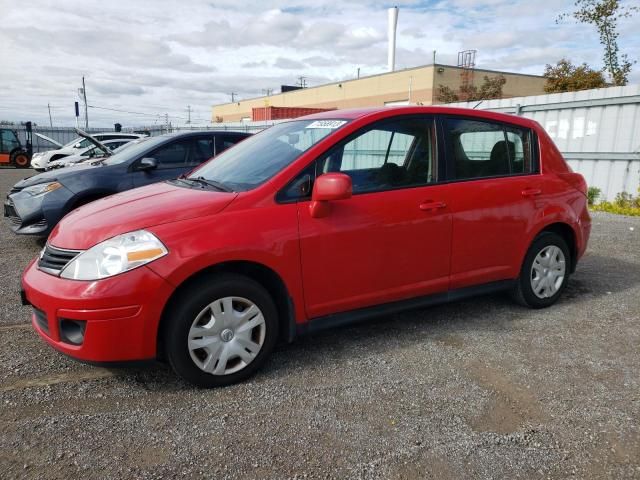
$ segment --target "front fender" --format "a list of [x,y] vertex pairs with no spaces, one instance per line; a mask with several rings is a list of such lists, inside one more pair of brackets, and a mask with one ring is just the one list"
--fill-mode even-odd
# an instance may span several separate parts
[[273,271],[281,278],[294,302],[296,321],[300,322],[305,320],[300,261],[297,220],[297,204],[257,207],[239,211],[224,211],[218,214],[159,225],[147,229],[155,234],[169,250],[169,254],[148,266],[164,278],[176,288],[192,276],[206,269],[223,263],[240,261],[254,263],[268,268]]

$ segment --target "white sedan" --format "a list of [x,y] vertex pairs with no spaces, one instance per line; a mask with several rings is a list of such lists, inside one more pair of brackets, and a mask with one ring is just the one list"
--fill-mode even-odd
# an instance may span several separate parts
[[[47,169],[48,163],[72,155],[83,154],[87,149],[91,148],[95,145],[86,138],[79,137],[65,145],[58,144],[61,148],[54,150],[46,151],[33,154],[31,162],[31,167],[37,171],[43,171]],[[144,137],[144,135],[128,133],[112,132],[103,132],[90,135],[99,141],[104,142],[108,140],[124,140],[129,141]],[[50,141],[54,141],[45,137]]]

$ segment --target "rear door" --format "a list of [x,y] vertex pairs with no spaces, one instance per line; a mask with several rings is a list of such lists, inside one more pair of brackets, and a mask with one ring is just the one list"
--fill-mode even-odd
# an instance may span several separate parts
[[528,226],[544,198],[542,179],[538,172],[537,150],[534,144],[534,134],[529,129],[472,118],[447,116],[440,119],[447,152],[447,174],[450,190],[452,218],[451,290],[485,283],[518,277]]

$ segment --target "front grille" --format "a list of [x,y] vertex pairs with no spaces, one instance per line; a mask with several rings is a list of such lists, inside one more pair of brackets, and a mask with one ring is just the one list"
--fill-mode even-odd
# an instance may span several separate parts
[[44,249],[38,262],[39,269],[47,273],[55,275],[59,275],[63,268],[77,256],[82,251],[60,249],[47,244]]
[[4,214],[9,220],[11,224],[16,225],[21,225],[21,219],[17,213],[14,206],[12,201],[10,200],[4,204]]
[[49,327],[47,319],[46,313],[36,308],[33,309],[34,313],[34,317],[36,322],[40,329],[44,331],[48,334],[49,334]]

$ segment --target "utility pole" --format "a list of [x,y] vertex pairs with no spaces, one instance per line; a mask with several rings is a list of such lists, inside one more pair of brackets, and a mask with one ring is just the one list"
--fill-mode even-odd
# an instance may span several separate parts
[[234,92],[231,92],[230,94],[231,98],[231,102],[234,103],[235,103],[235,96],[238,94]]
[[189,124],[191,123],[191,108],[189,104],[187,107],[188,118],[186,123]]
[[165,123],[166,131],[168,134],[169,130],[169,118],[168,113],[165,113]]
[[359,80],[360,76],[360,67],[358,67],[357,70],[357,77]]
[[273,93],[273,89],[269,88],[265,89],[262,89],[262,91],[263,95],[268,96],[269,96]]
[[53,128],[52,121],[51,110],[49,102],[48,104],[48,110],[50,122],[50,127]]
[[306,88],[306,77],[302,76],[298,77],[299,82],[299,86],[302,88]]
[[84,75],[82,78],[82,82],[83,88],[82,86],[83,97],[85,109],[85,129],[88,129],[88,107],[86,95],[85,79]]

